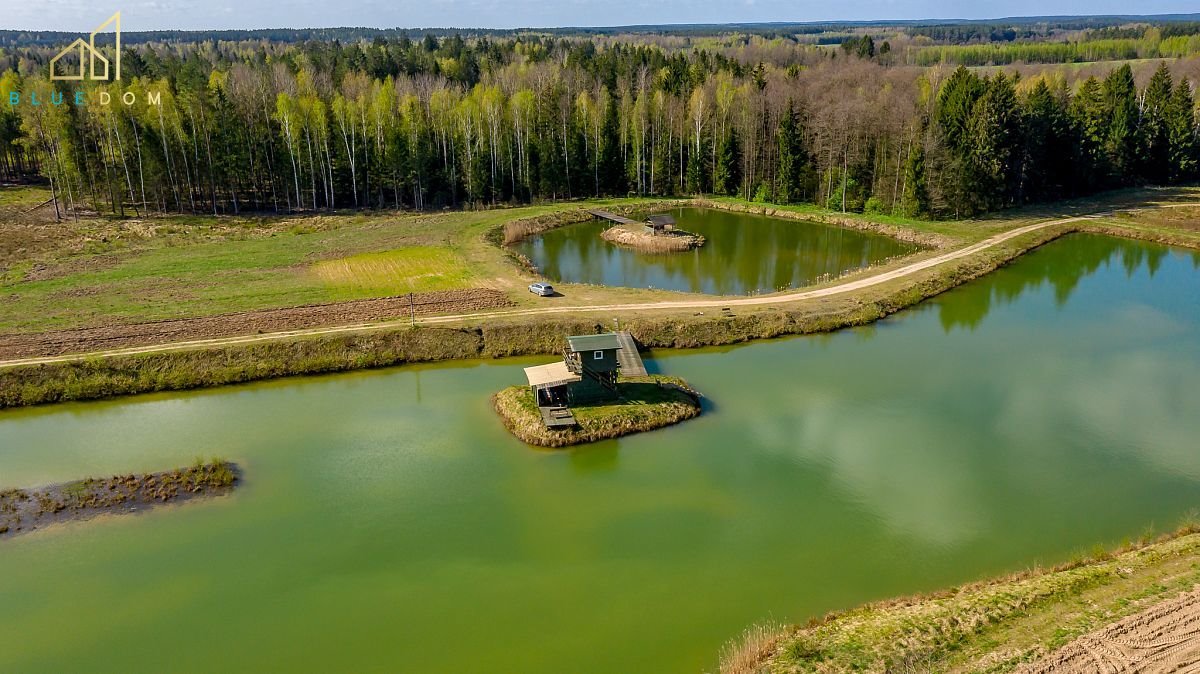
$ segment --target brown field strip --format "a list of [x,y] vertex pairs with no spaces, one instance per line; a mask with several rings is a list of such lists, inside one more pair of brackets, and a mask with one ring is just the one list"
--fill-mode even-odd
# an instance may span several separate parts
[[[241,335],[312,329],[327,326],[406,320],[410,315],[410,299],[408,295],[394,297],[225,314],[221,315],[21,335],[0,336],[0,358],[9,359],[91,352],[109,349],[145,346],[172,342],[225,338]],[[429,315],[450,312],[456,313],[511,306],[511,301],[501,292],[489,288],[416,293],[412,299],[416,315]]]

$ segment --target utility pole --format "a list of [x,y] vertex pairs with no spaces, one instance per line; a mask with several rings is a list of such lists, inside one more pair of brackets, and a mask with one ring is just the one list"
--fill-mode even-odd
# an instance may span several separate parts
[[414,295],[411,291],[409,294],[410,306],[410,313],[411,327],[415,327],[415,306]]

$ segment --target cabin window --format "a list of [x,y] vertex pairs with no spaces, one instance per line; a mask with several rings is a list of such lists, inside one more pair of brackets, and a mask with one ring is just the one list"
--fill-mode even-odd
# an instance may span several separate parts
[[599,350],[593,352],[593,360],[604,360],[604,352]]

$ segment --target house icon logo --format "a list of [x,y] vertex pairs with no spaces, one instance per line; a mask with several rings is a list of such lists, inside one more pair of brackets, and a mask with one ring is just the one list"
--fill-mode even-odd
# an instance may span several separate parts
[[[115,81],[121,79],[121,35],[120,12],[118,11],[93,31],[86,42],[82,37],[77,39],[50,60],[50,80],[68,80],[81,81],[86,79],[106,81],[110,79]],[[97,35],[111,26],[115,33],[115,56],[112,62],[101,53],[101,49],[96,46]],[[74,72],[62,72],[69,69],[77,55],[79,68]],[[97,61],[103,66],[102,72],[98,72]],[[111,64],[114,72],[110,73]]]

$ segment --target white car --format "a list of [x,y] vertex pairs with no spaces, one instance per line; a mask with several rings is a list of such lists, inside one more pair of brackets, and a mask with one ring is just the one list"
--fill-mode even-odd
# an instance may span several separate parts
[[530,285],[529,288],[530,292],[543,297],[549,297],[555,295],[555,290],[550,284],[538,282]]

